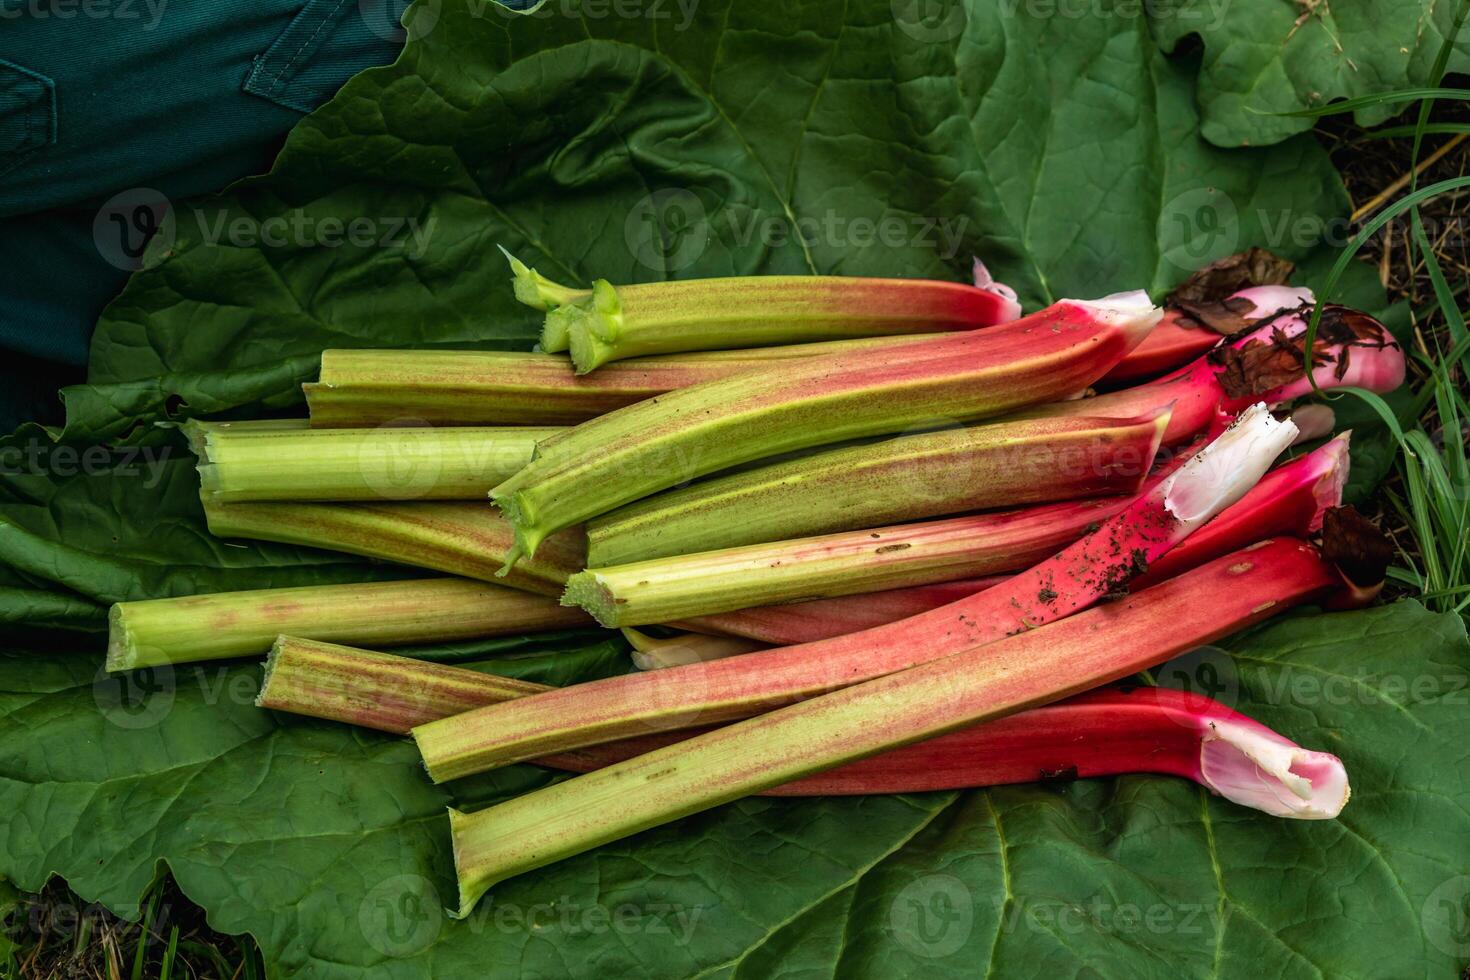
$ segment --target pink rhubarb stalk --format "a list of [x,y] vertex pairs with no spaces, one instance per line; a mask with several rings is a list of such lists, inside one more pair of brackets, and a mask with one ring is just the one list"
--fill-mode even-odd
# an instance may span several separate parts
[[1290,423],[1275,420],[1263,406],[1254,406],[1232,427],[1155,488],[1060,553],[999,587],[917,616],[848,636],[636,675],[611,678],[487,708],[423,726],[413,732],[431,778],[440,782],[542,755],[648,732],[723,722],[953,654],[1067,617],[1126,586],[1128,580],[1250,489],[1296,433]]
[[[977,646],[734,724],[472,813],[449,810],[463,916],[493,884],[656,826],[890,749],[1033,708],[1124,678],[1261,620],[1289,606],[1332,591],[1339,577],[1310,545],[1282,538],[1235,553],[1130,597],[994,643]],[[1313,795],[1311,770],[1286,785],[1300,798]],[[688,668],[640,675],[658,679]],[[546,697],[538,695],[482,711]]]
[[[1150,379],[1188,363],[1221,343],[1224,334],[1182,308],[1169,306],[1156,329],[1099,383],[1099,387],[1116,388]],[[1251,286],[1235,292],[1224,300],[1241,322],[1250,323],[1286,309],[1293,309],[1316,301],[1311,289],[1276,285]]]
[[[1026,410],[1028,415],[1133,417],[1165,405],[1173,405],[1164,443],[1173,446],[1227,423],[1240,409],[1259,400],[1274,405],[1313,393],[1312,382],[1306,377],[1303,349],[1311,308],[1298,308],[1268,319],[1242,338],[1214,349],[1183,369],[1157,381],[1124,390]],[[1368,315],[1339,306],[1327,306],[1324,311],[1315,344],[1313,377],[1321,389],[1354,386],[1380,393],[1391,392],[1403,382],[1405,357],[1384,326]]]
[[1265,537],[1284,533],[1304,538],[1321,530],[1326,510],[1340,506],[1349,471],[1349,433],[1344,433],[1311,452],[1267,473],[1243,498],[1192,534],[1186,542],[1153,562],[1145,573],[1133,585],[1141,589]]
[[[919,792],[1152,772],[1188,778],[1237,803],[1279,816],[1315,819],[1335,817],[1348,797],[1346,774],[1336,757],[1303,749],[1266,727],[1206,697],[1166,688],[1137,687],[1099,690],[865,758],[764,791],[767,796],[825,796]],[[400,734],[427,722],[473,708],[551,690],[547,686],[472,670],[283,636],[273,649],[257,703],[262,707]],[[537,765],[577,772],[593,771],[684,740],[688,733],[660,733],[535,760]]]
[[764,791],[765,795],[822,796],[931,791],[1153,772],[1186,778],[1235,803],[1276,816],[1303,819],[1334,819],[1349,799],[1348,773],[1335,755],[1302,748],[1271,729],[1204,696],[1163,688],[1101,689],[874,755]]

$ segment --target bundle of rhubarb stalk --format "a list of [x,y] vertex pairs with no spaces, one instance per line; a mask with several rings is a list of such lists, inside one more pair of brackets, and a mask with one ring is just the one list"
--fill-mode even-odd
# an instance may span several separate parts
[[[1315,393],[1348,385],[1386,393],[1403,382],[1403,355],[1379,322],[1286,285],[1290,265],[1255,251],[1206,268],[1156,307],[1143,292],[1058,302],[1029,315],[977,265],[976,283],[810,277],[735,278],[573,289],[510,259],[517,298],[546,312],[540,352],[326,350],[307,419],[188,423],[211,533],[325,548],[447,574],[419,579],[154,599],[114,606],[107,665],[117,671],[208,659],[267,655],[261,706],[413,737],[435,783],[523,761],[582,774],[476,813],[449,812],[462,913],[499,880],[749,794],[824,795],[910,792],[1141,772],[1187,777],[1240,804],[1281,817],[1334,818],[1348,799],[1348,776],[1335,756],[1309,749],[1206,697],[1149,686],[1107,687],[1303,602],[1342,607],[1373,600],[1388,556],[1373,527],[1341,504],[1349,447]],[[637,671],[560,689],[366,649],[599,625],[624,631]]]

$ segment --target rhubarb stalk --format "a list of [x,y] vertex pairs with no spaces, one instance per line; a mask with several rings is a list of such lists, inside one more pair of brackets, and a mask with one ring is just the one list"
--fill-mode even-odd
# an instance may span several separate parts
[[[1336,757],[1303,749],[1266,727],[1206,697],[1165,688],[1135,687],[1127,690],[1099,690],[874,755],[764,791],[765,795],[820,796],[921,792],[1137,773],[1156,773],[1189,778],[1231,801],[1278,816],[1317,819],[1335,817],[1348,797],[1346,774]],[[270,709],[402,734],[421,724],[473,708],[549,690],[546,686],[485,673],[282,636],[272,650],[257,704]],[[684,732],[652,735],[536,760],[538,765],[578,772],[592,771],[689,738]]]
[[1010,576],[993,576],[988,578],[966,579],[872,592],[863,594],[755,607],[677,622],[668,625],[703,633],[744,637],[769,645],[791,645],[859,631],[918,614],[958,600],[1005,581]]
[[779,453],[903,430],[944,420],[969,421],[1081,390],[1113,365],[1146,334],[1160,315],[1140,292],[1093,302],[1063,301],[1042,312],[996,328],[913,340],[876,359],[862,354],[789,361],[679,391],[593,419],[558,439],[528,466],[494,490],[492,495],[516,528],[518,554],[533,555],[544,536],[695,477]]
[[862,528],[966,511],[1137,492],[1147,475],[1168,421],[1168,408],[1139,419],[1077,418],[1018,420],[908,435],[873,443],[824,451],[719,477],[640,500],[587,522],[588,566],[595,570],[656,558]]
[[559,605],[550,598],[492,584],[456,578],[443,578],[239,591],[118,603],[110,609],[107,666],[110,671],[264,654],[281,632],[376,646],[429,643],[592,625],[591,619]]
[[576,376],[565,356],[542,353],[450,350],[324,350],[318,383],[303,384],[313,427],[360,427],[384,425],[572,425],[675,389],[729,377],[771,362],[862,351],[875,353],[912,342],[913,338],[900,336],[642,358],[612,364],[588,376]]
[[[1323,595],[1333,589],[1338,577],[1309,544],[1283,539],[1230,555],[1133,596],[991,644],[978,646],[719,729],[473,813],[449,810],[462,916],[493,884],[632,834],[880,752],[1045,704],[1128,676],[1263,619],[1287,606]],[[1315,770],[1285,784],[1300,800],[1313,798]],[[639,676],[662,678],[690,668],[677,668]],[[510,702],[479,711],[515,706]]]
[[538,441],[565,430],[557,428],[428,428],[384,427],[365,429],[262,428],[236,422],[196,426],[190,438],[199,457],[198,469],[204,494],[218,501],[483,499],[488,490],[530,463]]
[[556,535],[534,559],[520,562],[506,574],[500,574],[514,547],[514,531],[489,502],[386,503],[382,504],[270,502],[222,503],[201,497],[209,532],[220,538],[240,537],[327,549],[488,581],[535,593],[559,595],[568,576],[585,565],[585,541],[579,530]]
[[1015,320],[1021,313],[1013,294],[1003,287],[982,288],[966,284],[928,280],[811,276],[755,276],[675,281],[617,286],[597,279],[590,296],[550,312],[542,338],[543,350],[558,350],[565,339],[578,374],[587,373],[609,362],[642,355],[774,345],[837,339],[966,330]]
[[1312,380],[1322,389],[1353,386],[1380,393],[1391,392],[1403,382],[1405,367],[1404,355],[1382,324],[1365,314],[1338,306],[1327,306],[1314,346],[1312,379],[1307,378],[1303,353],[1310,308],[1285,311],[1265,320],[1244,337],[1214,349],[1181,370],[1155,382],[1120,391],[1028,409],[1023,414],[1029,417],[1090,416],[1133,417],[1166,405],[1172,406],[1171,421],[1164,437],[1164,445],[1175,445],[1227,423],[1241,408],[1258,401],[1277,405],[1313,393]]
[[1315,297],[1309,288],[1277,285],[1264,285],[1241,289],[1226,297],[1220,305],[1230,313],[1225,319],[1210,317],[1168,304],[1163,318],[1155,330],[1099,383],[1102,387],[1115,388],[1152,378],[1185,364],[1220,344],[1222,339],[1259,320],[1283,310],[1315,304]]
[[[1129,579],[1251,488],[1295,434],[1291,423],[1276,421],[1263,406],[1255,406],[1227,431],[1149,493],[1052,558],[994,588],[924,614],[865,631],[808,644],[762,651],[739,657],[602,680],[472,712],[417,728],[414,735],[431,777],[436,783],[542,755],[646,732],[723,722],[986,644],[1067,617],[1125,586]],[[610,590],[582,601],[600,621],[651,622],[679,617],[644,612],[661,608],[655,588],[628,582],[627,595]]]

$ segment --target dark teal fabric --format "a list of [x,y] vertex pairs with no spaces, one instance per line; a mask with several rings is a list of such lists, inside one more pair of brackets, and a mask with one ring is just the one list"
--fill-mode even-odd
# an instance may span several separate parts
[[403,40],[397,22],[404,4],[394,0],[0,0],[0,357],[8,377],[22,364],[31,383],[0,386],[0,431],[41,411],[49,422],[58,417],[55,387],[82,379],[90,333],[102,308],[128,276],[127,250],[119,251],[118,225],[98,219],[99,209],[122,193],[125,204],[146,188],[171,201],[218,189],[240,177],[267,169],[287,130],[357,71],[393,60]]

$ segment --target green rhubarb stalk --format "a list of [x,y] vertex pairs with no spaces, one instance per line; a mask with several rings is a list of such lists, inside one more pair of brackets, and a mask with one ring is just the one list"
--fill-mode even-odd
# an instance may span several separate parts
[[877,358],[861,353],[788,361],[678,391],[587,422],[543,448],[537,459],[491,493],[517,531],[517,556],[533,554],[546,535],[698,476],[783,452],[954,421],[974,420],[1081,390],[1116,363],[1150,330],[1161,314],[1141,292],[1094,302],[1062,301],[1044,311],[1000,327],[913,340]]
[[250,502],[225,504],[201,497],[210,533],[223,538],[237,537],[315,547],[431,569],[547,595],[559,595],[568,576],[585,565],[585,540],[579,529],[548,539],[548,547],[532,560],[520,562],[504,576],[500,574],[514,547],[514,531],[488,502],[379,503]]
[[[202,451],[207,437],[219,432],[244,433],[272,433],[301,432],[310,429],[309,419],[287,418],[283,419],[266,419],[235,421],[223,421],[189,420],[176,426],[186,437],[190,450],[197,455]],[[175,423],[160,423],[161,427],[175,427]]]
[[273,500],[383,500],[482,499],[488,490],[531,462],[538,441],[565,430],[556,427],[476,428],[428,428],[384,427],[364,429],[261,428],[244,422],[199,426],[190,423],[191,442],[199,458],[198,468],[203,494],[222,502]]
[[[988,645],[979,646],[743,721],[472,813],[448,811],[461,899],[457,913],[463,917],[494,884],[627,836],[852,761],[1060,699],[1130,675],[1332,590],[1337,575],[1308,544],[1283,539],[1225,557],[1130,597]],[[687,668],[642,675],[657,678]],[[513,706],[525,699],[478,710]]]
[[749,276],[614,286],[605,280],[596,280],[590,296],[549,312],[542,338],[543,350],[561,349],[550,345],[567,342],[578,373],[588,373],[608,362],[642,355],[784,344],[843,338],[965,330],[1011,321],[1021,314],[1013,293],[1003,286],[982,287],[943,281],[819,276]]
[[[1103,689],[867,757],[764,791],[767,795],[820,796],[919,792],[1033,782],[1049,773],[1072,772],[1083,778],[1132,773],[1160,773],[1188,778],[1234,802],[1277,816],[1325,820],[1337,816],[1350,795],[1345,770],[1334,756],[1305,750],[1256,722],[1200,695],[1163,688],[1134,686],[1126,690]],[[546,691],[542,685],[371,652],[282,636],[272,652],[257,704],[271,709],[402,734],[423,723],[484,705]],[[540,766],[587,773],[690,738],[693,733],[660,733],[535,760]]]
[[567,357],[544,353],[448,350],[324,350],[318,383],[303,384],[313,427],[361,427],[383,425],[572,425],[671,390],[726,377],[769,362],[857,351],[879,351],[912,342],[913,337],[883,337],[643,358],[615,363],[589,376],[575,376]]
[[[431,663],[358,648],[282,635],[270,650],[256,704],[264,708],[405,735],[419,724],[490,704],[554,690],[549,686],[464,668]],[[625,740],[619,744],[566,753],[535,760],[541,765],[580,773],[669,744],[666,736]]]
[[425,718],[466,711],[481,705],[551,690],[548,686],[468,669],[419,661],[317,640],[282,635],[272,640],[257,705],[265,708],[330,719],[379,730],[404,733]]
[[[908,435],[873,443],[830,450],[722,476],[640,500],[587,522],[588,564],[595,571],[656,558],[850,530],[967,511],[1136,492],[1147,475],[1168,422],[1168,408],[1137,419],[1070,418],[1009,421]],[[574,596],[585,576],[573,578],[568,596]]]
[[548,597],[484,582],[455,578],[432,579],[253,590],[118,603],[111,608],[107,668],[112,671],[264,654],[280,633],[306,634],[319,639],[383,646],[440,642],[593,625],[589,617],[575,614]]
[[[698,604],[699,608],[737,610],[863,594],[1015,571],[1040,561],[1083,535],[1089,528],[1125,508],[1134,497],[1126,496],[1054,503],[974,515],[766,543],[651,560],[597,571],[608,581],[621,578],[621,572],[638,568],[636,582],[656,583],[665,603]],[[719,633],[718,614],[699,615],[712,620],[711,629]]]

